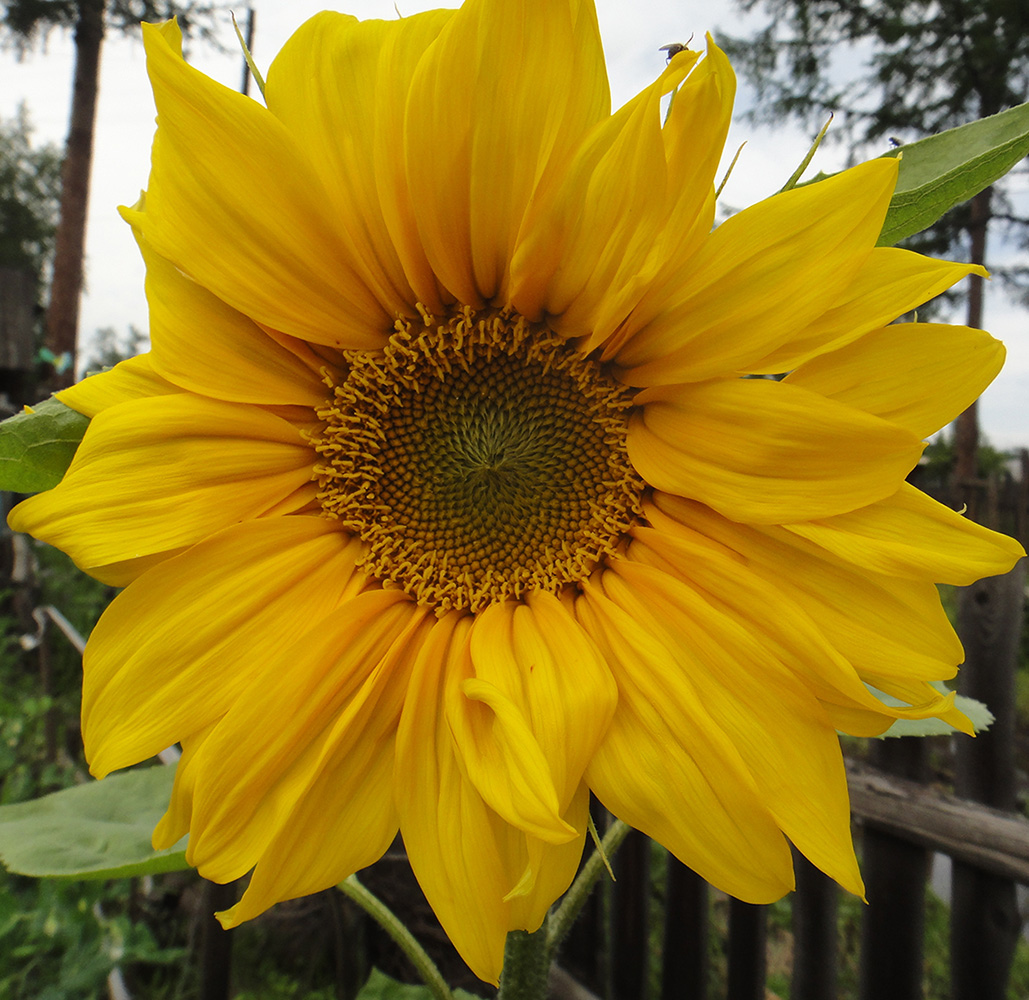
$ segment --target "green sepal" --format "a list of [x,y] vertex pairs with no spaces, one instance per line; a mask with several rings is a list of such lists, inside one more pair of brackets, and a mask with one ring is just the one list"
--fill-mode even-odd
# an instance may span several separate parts
[[0,490],[18,493],[34,493],[51,489],[59,483],[68,467],[89,424],[89,418],[64,405],[53,396],[46,400],[0,423]]
[[878,246],[890,246],[929,227],[951,208],[966,201],[998,180],[1029,153],[1029,102],[997,114],[891,150],[884,156],[901,158],[898,182],[878,242]]
[[92,781],[33,800],[0,807],[0,860],[13,873],[37,877],[68,877],[84,879],[105,879],[162,873],[186,869],[185,838],[169,850],[155,851],[151,845],[151,832],[167,808],[176,767],[160,765],[111,775],[101,781]]
[[[373,969],[369,978],[357,996],[357,1000],[432,1000],[433,995],[428,986],[403,984],[394,980],[377,969]],[[456,1000],[479,1000],[474,995],[466,991],[458,989],[452,992]]]

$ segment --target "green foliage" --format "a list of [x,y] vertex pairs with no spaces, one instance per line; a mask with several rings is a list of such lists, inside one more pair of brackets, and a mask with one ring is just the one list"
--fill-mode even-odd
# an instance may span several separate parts
[[112,775],[102,781],[91,781],[27,802],[0,807],[0,860],[13,873],[41,877],[109,878],[159,873],[187,869],[183,846],[155,852],[151,846],[151,832],[168,805],[175,768],[168,766],[155,766]]
[[56,146],[48,144],[34,148],[31,141],[31,125],[23,105],[14,119],[0,121],[0,267],[28,268],[42,279],[52,260],[59,206],[61,154]]
[[[178,968],[185,954],[185,934],[170,942],[159,940],[150,922],[141,918],[149,904],[128,880],[86,882],[22,877],[0,869],[0,994],[6,1000],[107,1000],[107,976],[117,964],[135,981],[147,986],[133,995],[172,1000],[172,990],[184,976]],[[1,812],[38,795],[84,780],[85,771],[77,725],[81,668],[77,652],[57,633],[45,636],[50,692],[44,695],[39,669],[40,649],[23,648],[15,619],[0,619],[0,794]],[[58,606],[78,629],[87,634],[111,594],[110,589],[82,575],[64,554],[41,544],[34,549],[38,560],[38,604]]]
[[880,246],[890,246],[929,227],[951,208],[969,199],[1002,177],[1029,153],[1029,104],[1021,104],[1002,113],[961,126],[890,152],[888,156],[902,156],[899,178],[879,240]]
[[[956,459],[954,437],[945,431],[934,437],[924,450],[920,468],[924,471],[927,482],[938,483],[946,482],[952,475]],[[1003,472],[1013,453],[998,450],[981,437],[977,451],[977,477],[985,479]]]
[[15,707],[5,698],[0,704],[0,802],[14,802],[32,798],[39,793],[60,787],[65,778],[65,769],[46,752],[46,732],[55,709],[55,699],[35,693],[23,698]]
[[302,989],[292,976],[270,969],[262,977],[261,987],[251,989],[245,989],[234,994],[233,1000],[337,1000],[338,994],[335,988],[330,986],[314,990]]
[[107,997],[106,978],[115,965],[177,963],[185,953],[181,948],[161,948],[145,923],[131,920],[127,912],[131,892],[128,882],[110,884],[43,881],[30,883],[7,876],[0,880],[0,939],[5,943],[0,956],[0,995],[11,1000],[100,1000]]
[[[32,622],[29,634],[19,635],[26,628],[10,617],[0,617],[0,804],[19,802],[63,788],[84,777],[85,769],[78,726],[81,659],[76,650],[60,635],[47,636],[43,646],[38,646],[39,622]],[[57,605],[80,632],[87,635],[112,595],[111,589],[81,573],[64,553],[40,543],[31,543],[38,584],[30,597],[38,606]],[[0,607],[11,607],[11,595],[0,595],[6,598]]]
[[59,483],[72,459],[89,422],[87,418],[52,398],[35,406],[31,412],[22,412],[0,423],[0,489],[20,493],[31,493],[51,489]]
[[[377,970],[373,970],[367,982],[358,995],[357,1000],[432,1000],[432,994],[427,987],[418,985],[411,985],[399,983]],[[454,991],[455,1000],[477,1000],[473,995],[463,990],[458,989]]]

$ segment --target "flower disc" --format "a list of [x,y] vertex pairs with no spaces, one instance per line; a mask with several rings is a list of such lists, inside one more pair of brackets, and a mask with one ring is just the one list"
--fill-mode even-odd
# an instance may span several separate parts
[[555,592],[563,585],[585,579],[602,556],[613,552],[638,515],[643,484],[629,462],[625,445],[630,394],[552,333],[508,312],[481,317],[467,309],[441,322],[426,314],[421,331],[402,322],[383,355],[354,351],[347,376],[318,414],[328,425],[315,445],[323,460],[317,470],[321,507],[369,543],[366,571],[445,611],[457,607],[478,611],[494,601],[520,596],[530,588]]

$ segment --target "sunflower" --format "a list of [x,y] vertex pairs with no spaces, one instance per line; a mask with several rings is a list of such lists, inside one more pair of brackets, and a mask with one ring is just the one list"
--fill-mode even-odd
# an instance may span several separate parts
[[1023,551],[905,484],[927,437],[971,402],[1000,370],[1004,348],[981,330],[894,320],[977,268],[875,246],[897,177],[897,160],[880,159],[759,203],[714,228],[714,179],[730,117],[735,78],[718,47],[677,53],[653,84],[612,115],[594,8],[588,0],[470,0],[462,7],[385,22],[323,12],[299,28],[269,68],[264,105],[218,85],[185,63],[175,22],[143,27],[159,120],[148,192],[126,210],[146,262],[152,350],[61,394],[92,423],[60,486],[21,503],[10,524],[66,550],[87,573],[123,589],[97,625],[84,658],[83,738],[97,777],[182,743],[171,804],[153,836],[160,848],[189,833],[188,861],[216,882],[254,873],[244,897],[221,918],[230,927],[285,899],[322,889],[378,859],[400,829],[417,878],[453,942],[478,976],[496,982],[508,929],[535,929],[573,877],[584,845],[589,792],[715,885],[746,901],[771,902],[793,887],[790,843],[846,888],[860,894],[838,732],[873,736],[899,718],[937,716],[967,731],[968,722],[930,682],[952,676],[963,655],[933,587],[1006,571]]

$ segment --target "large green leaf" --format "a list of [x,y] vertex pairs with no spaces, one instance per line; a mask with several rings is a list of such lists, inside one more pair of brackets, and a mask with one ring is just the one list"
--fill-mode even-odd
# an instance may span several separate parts
[[90,420],[52,397],[0,423],[0,490],[21,493],[33,493],[51,489],[59,483],[72,459]]
[[187,869],[184,856],[185,839],[172,848],[155,852],[151,845],[151,832],[167,807],[176,768],[162,765],[125,772],[60,791],[35,800],[0,807],[0,860],[12,873],[40,877],[115,878]]
[[[404,984],[397,982],[377,969],[373,969],[371,975],[358,995],[357,1000],[433,1000],[433,994],[427,986]],[[479,1000],[474,995],[461,989],[453,990],[454,1000]]]
[[998,114],[976,121],[901,147],[884,155],[901,157],[898,183],[878,242],[880,246],[889,246],[930,226],[952,207],[967,200],[999,179],[1029,153],[1029,104],[1023,104]]

